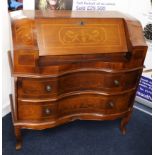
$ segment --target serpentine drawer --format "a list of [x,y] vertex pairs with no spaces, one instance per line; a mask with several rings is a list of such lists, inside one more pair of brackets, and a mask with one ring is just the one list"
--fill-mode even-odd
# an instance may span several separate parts
[[18,83],[18,94],[19,98],[55,98],[58,96],[68,93],[80,91],[80,92],[88,90],[97,91],[103,91],[107,93],[118,92],[123,91],[134,88],[136,84],[139,77],[141,71],[137,69],[137,71],[118,73],[108,73],[100,71],[92,71],[76,72],[68,74],[65,74],[58,77],[48,78],[43,78],[39,79],[33,78],[21,78]]
[[88,92],[83,94],[74,94],[57,99],[57,101],[50,101],[22,100],[18,100],[18,116],[20,120],[34,120],[39,121],[47,119],[57,119],[62,117],[65,116],[73,114],[74,115],[78,114],[80,111],[81,115],[86,113],[89,114],[95,114],[96,112],[102,115],[115,114],[120,113],[129,109],[130,104],[133,97],[134,93],[132,90],[131,92],[122,94],[120,95],[109,95],[97,94],[99,93],[93,94]]

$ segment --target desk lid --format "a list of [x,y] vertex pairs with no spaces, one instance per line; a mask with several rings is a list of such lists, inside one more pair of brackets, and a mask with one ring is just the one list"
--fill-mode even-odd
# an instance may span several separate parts
[[117,12],[110,11],[106,12],[86,12],[68,11],[64,11],[25,11],[15,12],[11,13],[12,24],[13,32],[14,49],[22,49],[20,48],[39,49],[39,56],[52,55],[61,55],[84,54],[107,53],[128,52],[132,46],[146,46],[143,36],[142,29],[140,23],[134,19],[130,17]]
[[42,19],[36,20],[37,36],[38,45],[39,49],[39,55],[59,55],[82,54],[86,54],[103,53],[126,52],[128,51],[127,46],[124,28],[123,20],[121,19],[98,19],[94,18],[94,19],[89,18],[89,19],[85,18],[79,19],[80,18],[73,19],[75,18],[70,18],[68,19]]

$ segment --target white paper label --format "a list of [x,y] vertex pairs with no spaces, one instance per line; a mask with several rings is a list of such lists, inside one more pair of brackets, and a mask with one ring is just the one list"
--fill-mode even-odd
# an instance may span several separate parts
[[23,0],[23,10],[34,10],[35,8],[35,0]]
[[107,10],[111,9],[109,10],[114,10],[116,6],[117,2],[117,0],[88,0],[90,1],[86,0],[73,0],[73,8],[71,9],[78,11],[103,11]]

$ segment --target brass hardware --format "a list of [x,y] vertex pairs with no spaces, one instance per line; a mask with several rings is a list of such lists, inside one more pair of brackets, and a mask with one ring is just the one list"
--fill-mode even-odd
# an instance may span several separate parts
[[51,92],[52,88],[50,85],[47,85],[46,87],[46,91],[49,92]]
[[114,80],[114,82],[115,86],[119,86],[119,84],[120,84],[118,80]]
[[80,21],[80,25],[83,26],[84,24],[84,22],[82,21]]
[[45,110],[45,114],[49,115],[51,112],[51,110],[47,108]]
[[131,59],[132,53],[131,52],[127,52],[123,54],[126,59],[129,60]]
[[113,108],[114,107],[114,103],[112,102],[113,101],[109,102],[110,107]]

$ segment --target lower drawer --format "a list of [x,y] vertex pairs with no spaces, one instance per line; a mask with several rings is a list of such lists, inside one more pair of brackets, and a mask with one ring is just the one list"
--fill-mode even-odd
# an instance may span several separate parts
[[72,114],[80,114],[85,113],[102,114],[106,115],[120,113],[130,110],[128,109],[131,107],[134,100],[134,92],[135,91],[127,93],[118,95],[112,95],[94,94],[81,94],[73,95],[69,97],[62,99],[58,105],[58,109],[59,113],[60,116]]
[[18,101],[18,119],[21,120],[37,120],[54,119],[56,117],[57,113],[57,109],[56,105],[50,102],[30,102]]
[[124,94],[116,95],[108,95],[93,93],[89,93],[89,92],[81,94],[74,94],[67,96],[65,96],[56,101],[34,102],[20,101],[19,99],[18,104],[18,116],[19,120],[32,120],[39,121],[47,119],[49,119],[47,120],[59,118],[64,116],[78,114],[79,116],[85,114],[101,114],[107,116],[110,114],[118,114],[124,112],[126,112],[132,105],[132,103],[134,99],[134,90],[133,92],[129,92]]

